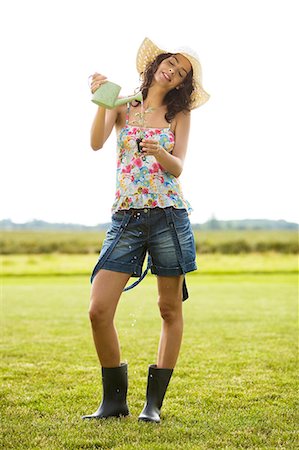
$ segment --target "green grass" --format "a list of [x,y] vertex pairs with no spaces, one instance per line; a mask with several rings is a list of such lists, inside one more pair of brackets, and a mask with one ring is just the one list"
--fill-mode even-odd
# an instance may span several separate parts
[[[101,398],[100,371],[92,341],[88,316],[89,290],[89,275],[47,276],[8,276],[3,279],[2,329],[2,449],[136,449],[140,450],[203,449],[298,449],[297,310],[298,288],[294,262],[272,258],[272,271],[269,254],[266,271],[261,270],[260,261],[227,260],[210,259],[204,271],[188,275],[190,298],[184,305],[185,329],[181,353],[163,405],[161,425],[140,423],[136,420],[143,406],[146,384],[147,366],[155,361],[160,329],[160,320],[156,302],[155,278],[149,275],[136,289],[124,294],[118,308],[116,320],[121,344],[122,358],[129,363],[129,385],[128,400],[131,414],[129,418],[87,422],[81,420],[81,415],[96,410]],[[233,269],[232,273],[220,273],[224,263]]]
[[[266,253],[251,253],[239,255],[209,254],[201,255],[197,255],[197,264],[200,273],[215,274],[219,273],[223,274],[242,273],[274,273],[283,272],[296,273],[298,270],[298,256],[291,254],[281,254],[272,252]],[[98,258],[97,254],[82,255],[58,254],[43,254],[39,255],[2,255],[2,274],[6,276],[17,275],[89,275]],[[193,273],[188,276],[193,276]]]

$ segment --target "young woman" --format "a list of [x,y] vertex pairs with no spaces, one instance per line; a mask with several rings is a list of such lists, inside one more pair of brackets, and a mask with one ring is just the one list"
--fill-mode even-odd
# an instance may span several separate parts
[[[117,183],[115,199],[112,209],[112,223],[108,231],[97,263],[92,274],[91,300],[89,313],[95,346],[102,369],[103,399],[96,413],[82,417],[86,419],[129,415],[126,398],[127,392],[127,364],[121,363],[119,342],[114,323],[115,312],[122,292],[131,276],[140,277],[145,256],[149,255],[148,264],[153,274],[157,275],[158,303],[162,319],[162,326],[156,364],[150,365],[148,371],[148,381],[145,406],[138,419],[143,421],[160,422],[160,412],[163,400],[179,354],[183,330],[182,300],[189,298],[185,281],[185,274],[196,269],[194,240],[189,218],[190,206],[183,195],[179,179],[187,152],[190,123],[190,111],[206,102],[210,96],[202,89],[200,62],[192,50],[182,50],[172,53],[159,49],[150,39],[145,38],[137,53],[137,68],[142,80],[141,89],[144,101],[116,107],[111,111],[99,106],[91,128],[91,147],[95,150],[101,149],[115,126],[117,136]],[[106,80],[106,76],[96,73],[92,76],[91,93],[96,92]]]

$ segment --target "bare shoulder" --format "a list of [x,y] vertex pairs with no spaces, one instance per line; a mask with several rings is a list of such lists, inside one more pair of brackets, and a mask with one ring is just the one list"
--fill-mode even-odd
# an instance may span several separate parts
[[178,113],[177,113],[175,117],[172,122],[172,130],[175,132],[183,128],[184,129],[185,128],[189,129],[190,124],[191,114],[189,111],[182,111]]
[[182,111],[180,112],[175,116],[178,121],[180,122],[184,122],[186,123],[190,121],[191,113],[190,111]]

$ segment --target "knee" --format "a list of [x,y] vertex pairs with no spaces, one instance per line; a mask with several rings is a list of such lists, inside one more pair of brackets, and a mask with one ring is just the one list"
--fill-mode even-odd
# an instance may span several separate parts
[[96,328],[100,326],[104,326],[108,324],[109,322],[109,316],[110,316],[106,308],[98,303],[98,302],[93,301],[93,299],[91,299],[89,311],[89,317],[91,324],[93,328]]
[[175,303],[172,298],[172,302],[168,302],[163,299],[159,296],[158,304],[160,312],[161,317],[165,322],[172,323],[180,319],[182,314],[181,308],[179,304],[180,299],[178,299]]

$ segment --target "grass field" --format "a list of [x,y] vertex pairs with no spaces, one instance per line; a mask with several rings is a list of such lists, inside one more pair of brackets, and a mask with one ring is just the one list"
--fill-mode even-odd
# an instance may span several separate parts
[[[116,317],[123,358],[129,365],[129,385],[128,400],[131,416],[127,418],[87,422],[81,421],[81,415],[96,410],[101,397],[100,372],[92,342],[88,316],[89,290],[89,272],[96,259],[96,255],[82,255],[75,258],[72,265],[69,259],[59,261],[59,256],[54,254],[44,267],[38,254],[26,276],[20,276],[29,265],[11,256],[4,265],[2,316],[2,449],[135,449],[144,450],[201,449],[298,449],[298,392],[297,357],[298,331],[297,312],[298,290],[296,270],[298,258],[294,255],[280,255],[270,254],[237,256],[217,255],[206,255],[200,259],[199,271],[188,276],[190,299],[184,304],[185,330],[181,354],[164,402],[161,425],[138,423],[137,418],[143,406],[146,384],[147,366],[155,361],[160,325],[160,320],[156,303],[155,278],[150,275],[135,289],[123,295]],[[59,275],[45,275],[46,271],[56,274],[57,264],[60,268]],[[72,275],[75,266],[77,275]]]
[[[188,276],[196,276],[200,274],[227,274],[248,273],[246,274],[263,273],[298,273],[298,259],[297,255],[269,252],[267,253],[251,253],[239,255],[211,254],[197,255],[197,264],[200,272],[191,272]],[[41,254],[37,255],[2,255],[2,273],[4,276],[43,275],[89,275],[98,258],[97,254],[78,255],[62,254]]]

